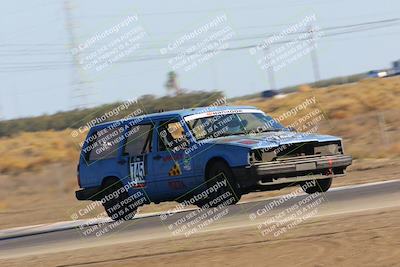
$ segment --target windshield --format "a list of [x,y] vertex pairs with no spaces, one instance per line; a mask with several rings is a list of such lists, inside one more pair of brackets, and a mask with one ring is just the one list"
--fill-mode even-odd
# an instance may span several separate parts
[[227,136],[250,134],[255,134],[263,132],[276,131],[284,130],[285,128],[270,117],[260,112],[256,113],[243,113],[225,114],[203,117],[192,119],[190,118],[186,120],[193,134],[197,140],[201,140],[209,138],[215,138]]

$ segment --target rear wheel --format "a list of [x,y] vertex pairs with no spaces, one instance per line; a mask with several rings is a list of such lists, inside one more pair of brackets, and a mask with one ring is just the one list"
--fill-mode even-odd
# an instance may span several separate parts
[[[201,200],[196,204],[200,207],[216,207],[220,205],[233,205],[237,203],[240,199],[242,194],[234,176],[230,168],[226,163],[221,161],[216,161],[210,168],[206,176],[207,182],[207,189],[209,193],[208,197]],[[215,187],[218,190],[214,190]]]
[[[319,193],[326,192],[330,189],[332,182],[333,179],[331,178],[327,178],[325,179],[321,179],[305,182],[301,184],[303,191],[309,194],[311,194],[319,192]],[[312,181],[313,185],[310,186],[310,185]]]
[[104,201],[102,201],[103,206],[108,216],[115,221],[120,220],[128,220],[133,218],[136,213],[136,209],[129,206],[129,204],[125,203],[129,196],[128,192],[124,189],[122,184],[120,180],[116,178],[109,178],[104,182],[103,187],[103,197]]

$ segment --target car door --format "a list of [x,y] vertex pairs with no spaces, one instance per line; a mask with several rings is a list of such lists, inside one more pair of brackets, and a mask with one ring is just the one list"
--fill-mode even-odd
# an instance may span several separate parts
[[196,181],[193,175],[194,171],[193,164],[193,159],[186,152],[190,145],[187,130],[179,121],[177,117],[168,119],[157,121],[157,131],[156,142],[157,148],[152,154],[152,159],[153,163],[155,180],[157,180],[159,192],[162,194],[165,199],[175,199],[181,197],[195,187]]
[[154,128],[153,124],[149,122],[150,123],[142,123],[138,125],[130,125],[125,128],[123,144],[121,150],[121,155],[118,161],[120,165],[121,172],[126,179],[131,185],[131,195],[140,190],[148,200],[153,200],[155,195],[157,194],[157,185],[154,181],[154,169],[152,165],[152,161],[150,157],[153,149],[153,135]]

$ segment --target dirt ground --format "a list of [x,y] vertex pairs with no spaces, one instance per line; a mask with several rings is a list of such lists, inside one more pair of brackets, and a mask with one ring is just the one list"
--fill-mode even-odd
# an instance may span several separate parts
[[242,228],[195,235],[189,238],[169,239],[161,239],[143,242],[135,242],[95,248],[77,250],[59,253],[41,255],[0,261],[3,266],[25,266],[28,262],[33,266],[182,266],[316,266],[399,266],[400,256],[400,227],[398,223],[400,219],[400,208],[392,208],[316,218],[299,225],[290,231],[273,240],[262,237],[255,227]]
[[[51,165],[43,171],[35,173],[27,173],[16,176],[0,176],[0,229],[69,220],[72,213],[79,207],[87,203],[76,201],[74,192],[77,188],[77,184],[75,176],[75,166],[63,165]],[[354,162],[350,168],[347,176],[336,179],[333,186],[339,186],[389,180],[399,179],[400,175],[400,162],[397,160],[367,160]],[[290,188],[278,191],[252,193],[242,197],[242,201],[256,200],[283,194],[290,192],[294,188]],[[167,210],[175,206],[176,203],[171,202],[157,205],[148,205],[141,208],[140,212],[152,212],[156,211]]]

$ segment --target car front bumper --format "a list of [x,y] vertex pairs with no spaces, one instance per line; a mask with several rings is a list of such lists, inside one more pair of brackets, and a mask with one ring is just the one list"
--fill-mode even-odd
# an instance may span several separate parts
[[352,164],[352,157],[347,155],[335,155],[329,156],[311,155],[313,156],[292,157],[279,159],[279,160],[267,162],[257,163],[245,167],[233,168],[233,172],[238,182],[242,188],[257,186],[272,185],[277,184],[292,183],[310,180],[323,179],[333,177],[344,176],[344,171],[348,166]]

